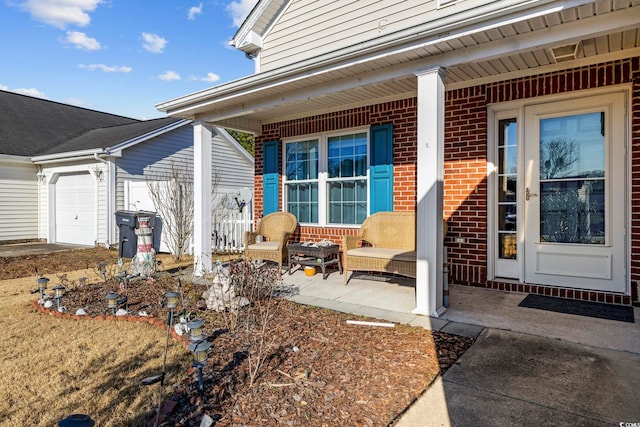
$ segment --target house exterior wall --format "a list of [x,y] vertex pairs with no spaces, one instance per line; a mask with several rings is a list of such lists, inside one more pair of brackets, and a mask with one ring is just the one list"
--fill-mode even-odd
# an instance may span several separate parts
[[[638,301],[638,290],[636,284],[640,279],[640,202],[640,58],[636,57],[602,64],[597,64],[461,89],[447,91],[445,103],[445,145],[444,216],[448,224],[448,232],[445,240],[450,264],[450,280],[461,284],[595,301],[629,304]],[[631,119],[631,139],[628,143],[631,160],[631,179],[629,193],[631,197],[630,270],[631,295],[627,295],[492,281],[487,280],[487,155],[488,151],[487,122],[487,108],[490,104],[611,86],[619,84],[632,84],[632,99],[628,115]],[[394,210],[416,210],[416,98],[402,100],[295,120],[264,125],[262,135],[256,139],[255,207],[257,219],[262,215],[262,142],[325,131],[343,129],[366,125],[394,123]],[[301,226],[295,239],[304,240],[328,239],[340,244],[342,234],[356,234],[357,228],[350,228]],[[465,243],[456,242],[457,237],[464,237]],[[282,208],[282,191],[280,191],[280,205]]]
[[436,0],[423,1],[419,0],[345,0],[329,2],[312,2],[305,0],[294,0],[264,39],[260,57],[260,71],[268,71],[285,65],[294,64],[305,59],[319,56],[328,52],[355,45],[420,25],[427,25],[432,21],[466,11],[475,10],[490,3],[507,3],[502,1],[469,0],[454,2],[440,2],[447,5],[439,7]]
[[33,164],[17,161],[0,159],[0,242],[33,240],[38,238],[38,194],[37,189],[38,185],[36,175],[37,169]]
[[[136,145],[123,151],[123,157],[116,159],[116,210],[135,210],[134,206],[125,206],[125,181],[142,181],[166,178],[166,174],[171,171],[172,162],[177,165],[185,165],[190,172],[193,167],[193,128],[189,126],[184,126],[147,142]],[[213,183],[220,188],[240,188],[253,186],[253,164],[221,136],[214,133],[212,144],[212,153]]]

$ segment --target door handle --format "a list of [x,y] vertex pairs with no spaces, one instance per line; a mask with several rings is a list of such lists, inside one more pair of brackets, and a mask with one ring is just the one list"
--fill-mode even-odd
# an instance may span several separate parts
[[537,194],[533,193],[531,193],[529,188],[526,188],[525,193],[525,197],[526,201],[529,201],[531,197],[537,197]]

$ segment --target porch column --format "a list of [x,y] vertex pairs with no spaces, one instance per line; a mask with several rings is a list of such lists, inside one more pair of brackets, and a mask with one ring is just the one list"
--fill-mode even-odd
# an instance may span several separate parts
[[194,231],[193,235],[194,249],[194,274],[198,277],[212,270],[211,250],[211,206],[212,172],[211,156],[212,152],[212,131],[203,121],[193,122],[194,136]]
[[437,67],[416,74],[417,78],[417,219],[416,229],[417,235],[416,307],[413,313],[439,317],[446,309],[443,305],[443,232],[442,227],[443,207],[444,141],[444,81],[445,69]]

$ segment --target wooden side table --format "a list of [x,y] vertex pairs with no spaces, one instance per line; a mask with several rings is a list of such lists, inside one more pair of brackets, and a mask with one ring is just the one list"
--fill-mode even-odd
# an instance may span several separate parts
[[317,266],[321,267],[324,281],[327,277],[326,268],[327,265],[332,265],[337,263],[340,275],[342,272],[342,268],[339,250],[339,245],[336,244],[324,246],[314,246],[304,245],[300,243],[287,244],[288,258],[288,268],[289,274],[292,274],[292,265],[295,264],[302,266]]

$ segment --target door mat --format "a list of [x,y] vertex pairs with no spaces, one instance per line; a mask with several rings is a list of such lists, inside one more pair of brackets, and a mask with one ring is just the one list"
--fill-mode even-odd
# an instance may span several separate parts
[[592,317],[627,322],[634,323],[634,316],[633,307],[594,302],[574,300],[540,295],[529,294],[518,306],[562,313]]

